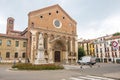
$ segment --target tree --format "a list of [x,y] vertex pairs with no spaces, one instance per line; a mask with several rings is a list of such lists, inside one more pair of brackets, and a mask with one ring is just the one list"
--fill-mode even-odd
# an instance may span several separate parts
[[119,36],[120,34],[119,32],[115,33],[114,32],[113,36]]
[[78,61],[81,57],[85,56],[85,52],[83,48],[81,47],[79,47],[78,50]]

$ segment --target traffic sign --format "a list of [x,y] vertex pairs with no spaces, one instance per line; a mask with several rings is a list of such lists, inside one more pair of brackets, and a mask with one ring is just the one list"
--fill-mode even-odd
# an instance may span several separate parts
[[115,41],[112,41],[112,45],[113,47],[117,47],[118,45],[119,44]]

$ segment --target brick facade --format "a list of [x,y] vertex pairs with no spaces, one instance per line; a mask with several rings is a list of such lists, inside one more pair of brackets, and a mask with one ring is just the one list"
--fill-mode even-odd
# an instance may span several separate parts
[[[76,63],[77,59],[77,39],[76,24],[77,24],[62,8],[58,5],[54,5],[42,9],[33,11],[28,14],[28,26],[25,30],[21,32],[22,31],[15,31],[14,28],[14,19],[12,18],[8,18],[7,28],[6,35],[13,35],[19,37],[20,37],[20,42],[27,41],[26,54],[27,52],[26,57],[30,59],[30,62],[34,64],[36,59],[37,59],[38,53],[40,51],[38,47],[41,44],[37,44],[39,43],[39,36],[42,35],[43,41],[43,49],[44,53],[42,56],[42,53],[40,54],[42,57],[39,62],[40,64],[53,63],[67,63],[71,64],[72,63]],[[19,47],[19,49],[22,49],[22,47]],[[16,37],[15,39],[17,39]]]

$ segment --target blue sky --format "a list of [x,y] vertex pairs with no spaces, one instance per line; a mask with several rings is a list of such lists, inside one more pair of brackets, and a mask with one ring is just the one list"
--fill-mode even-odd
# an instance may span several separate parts
[[35,10],[39,9],[56,4],[59,4],[75,21],[76,19],[77,25],[77,32],[78,38],[90,39],[100,37],[108,34],[112,34],[116,32],[120,32],[120,0],[0,0],[0,33],[5,33],[6,31],[6,24],[7,18],[11,16],[12,17],[15,19],[15,30],[23,30],[27,27],[28,23],[28,16],[27,16],[29,12]]

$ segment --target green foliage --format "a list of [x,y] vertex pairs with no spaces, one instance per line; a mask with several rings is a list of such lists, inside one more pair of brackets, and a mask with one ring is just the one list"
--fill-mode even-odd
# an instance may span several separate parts
[[118,31],[117,33],[113,34],[113,36],[119,36],[120,34]]
[[12,68],[17,68],[19,70],[51,70],[64,69],[64,67],[59,65],[51,64],[47,64],[37,65],[33,65],[29,63],[20,63],[13,65]]
[[85,56],[85,52],[83,48],[79,47],[78,50],[78,61],[81,57]]

